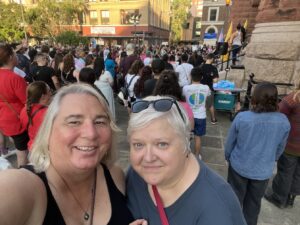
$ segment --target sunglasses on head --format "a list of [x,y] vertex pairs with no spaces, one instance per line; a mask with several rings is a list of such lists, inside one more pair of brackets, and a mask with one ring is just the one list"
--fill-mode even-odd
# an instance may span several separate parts
[[167,98],[165,99],[160,99],[151,101],[143,100],[137,101],[132,104],[131,111],[133,113],[138,113],[146,109],[152,104],[153,107],[156,111],[161,112],[165,112],[169,111],[172,107],[172,106],[174,103],[180,115],[184,122],[184,117],[180,109],[176,100]]

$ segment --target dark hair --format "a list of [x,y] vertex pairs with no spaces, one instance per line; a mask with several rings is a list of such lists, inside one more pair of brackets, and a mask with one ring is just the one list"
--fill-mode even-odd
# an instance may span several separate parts
[[185,52],[183,55],[182,53],[181,59],[182,61],[187,62],[188,60],[188,56]]
[[203,76],[203,71],[201,67],[194,67],[191,71],[191,77],[192,81],[196,82],[200,82]]
[[175,57],[172,53],[169,58],[170,61],[175,61]]
[[28,124],[32,124],[32,115],[31,117],[32,104],[36,103],[40,103],[39,102],[42,96],[43,95],[47,94],[48,90],[50,89],[48,85],[43,81],[35,81],[28,85],[26,92],[27,92],[26,110],[28,118]]
[[241,26],[242,27],[240,23],[238,23],[237,28],[236,26],[237,30],[241,30]]
[[53,51],[52,49],[49,53],[49,56],[53,59],[55,57],[56,51],[54,48]]
[[56,75],[60,75],[59,72],[59,68],[60,70],[59,66],[61,62],[62,64],[64,55],[61,53],[57,52],[54,57],[54,67],[55,73]]
[[207,53],[206,59],[215,59],[215,55],[213,53],[209,53],[208,55]]
[[63,68],[63,72],[67,73],[71,71],[71,70],[75,68],[74,60],[74,56],[70,53],[69,53],[65,55],[63,59],[63,64],[64,62]]
[[104,70],[104,61],[103,56],[101,57],[102,56],[97,56],[94,61],[94,70],[96,73],[96,78],[99,79],[100,75],[101,75],[103,70]]
[[144,66],[143,62],[140,60],[138,59],[133,62],[135,63],[133,63],[128,71],[129,74],[133,74],[135,75],[139,74],[140,68],[141,70]]
[[164,70],[160,75],[160,76],[156,84],[155,88],[153,92],[153,95],[170,96],[174,97],[178,100],[183,100],[182,91],[181,87],[179,86],[178,77],[176,73],[174,71],[170,70]]
[[14,55],[14,53],[13,49],[10,45],[6,44],[1,46],[0,47],[0,67],[2,67],[8,63],[10,59],[10,57]]
[[112,55],[111,52],[109,52],[106,57],[106,59],[112,59]]
[[162,57],[162,60],[166,62],[168,62],[169,58],[168,54],[164,54]]
[[41,48],[41,53],[44,53],[49,54],[50,49],[48,45],[42,45]]
[[159,59],[154,59],[151,64],[152,69],[154,73],[155,74],[159,74],[165,69],[165,65],[163,61]]
[[37,54],[38,53],[36,49],[32,48],[28,51],[28,56],[30,57],[30,61],[33,62],[35,57]]
[[142,69],[140,77],[136,82],[134,86],[134,91],[135,95],[139,97],[143,93],[144,89],[144,83],[147,79],[148,80],[152,78],[152,70],[150,66],[146,66]]
[[86,66],[91,65],[93,64],[94,60],[94,58],[92,54],[88,54],[90,55],[87,55],[85,59],[86,65]]
[[79,81],[82,82],[87,83],[93,85],[94,85],[94,83],[96,79],[96,74],[94,70],[91,68],[85,67],[81,69],[79,75]]
[[257,84],[254,89],[251,99],[252,109],[252,111],[257,113],[270,112],[276,112],[278,109],[278,93],[277,88],[275,85],[268,82],[264,82]]

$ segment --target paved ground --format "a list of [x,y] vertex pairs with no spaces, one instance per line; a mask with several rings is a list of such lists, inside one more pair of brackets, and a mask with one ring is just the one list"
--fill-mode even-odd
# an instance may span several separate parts
[[[227,173],[227,166],[224,157],[224,142],[226,138],[227,132],[230,125],[229,115],[224,112],[217,112],[217,116],[219,123],[216,125],[207,124],[207,135],[203,138],[202,149],[202,157],[209,167],[210,167],[226,179]],[[259,221],[258,225],[300,225],[300,198],[298,197],[295,202],[294,208],[290,209],[279,209],[269,203],[263,199],[261,212],[259,217]],[[119,160],[118,161],[119,165],[126,171],[129,165],[128,154],[129,148],[126,136],[126,132],[128,117],[127,110],[118,104],[116,106],[117,114],[117,123],[122,130],[118,137]],[[8,157],[12,163],[15,164],[15,155]]]

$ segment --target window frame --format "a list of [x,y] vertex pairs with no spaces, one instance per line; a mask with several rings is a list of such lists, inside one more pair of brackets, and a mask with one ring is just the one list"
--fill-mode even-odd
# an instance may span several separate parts
[[[219,8],[217,7],[209,7],[208,14],[208,21],[214,22],[218,21],[219,17]],[[216,10],[216,16],[215,20],[211,20],[211,17],[212,13],[210,13],[214,10]]]

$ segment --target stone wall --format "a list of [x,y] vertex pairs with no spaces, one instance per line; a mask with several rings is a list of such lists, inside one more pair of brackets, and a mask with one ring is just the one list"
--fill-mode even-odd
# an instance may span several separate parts
[[[275,82],[299,84],[300,80],[300,0],[239,0],[233,2],[231,17],[235,25],[239,22],[243,22],[243,18],[248,19],[249,25],[248,33],[252,31],[250,42],[244,51],[246,55],[242,62],[246,69],[245,74],[255,73],[255,79]],[[280,93],[285,93],[290,90],[280,88]],[[244,79],[243,86],[247,83]]]
[[274,82],[281,82],[298,84],[300,81],[300,21],[293,21],[291,22],[284,22],[262,23],[257,24],[252,34],[251,41],[246,48],[246,56],[244,62],[246,70],[246,74],[253,73],[255,74],[256,79]]

